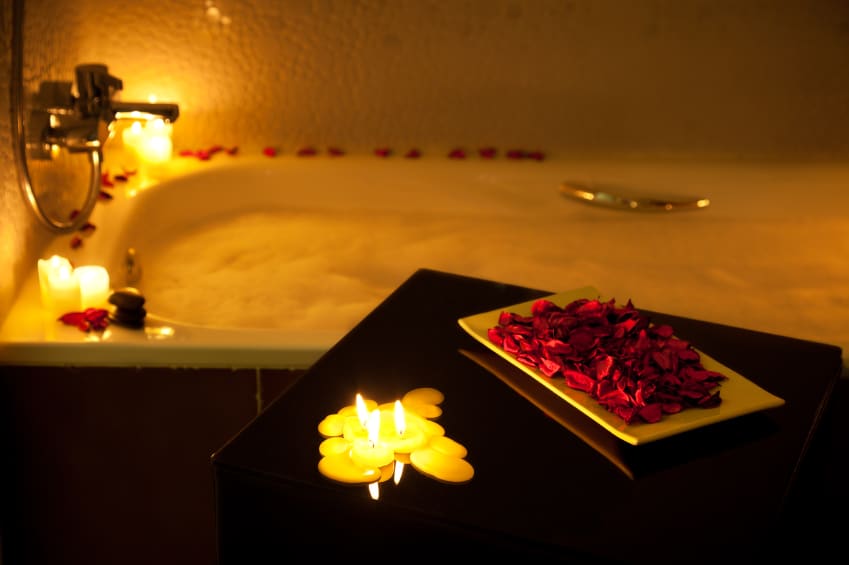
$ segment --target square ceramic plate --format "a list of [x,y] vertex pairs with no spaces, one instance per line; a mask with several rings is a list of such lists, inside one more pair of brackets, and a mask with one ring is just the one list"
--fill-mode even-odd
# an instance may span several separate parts
[[[728,378],[721,383],[721,403],[715,408],[688,408],[676,414],[665,415],[661,421],[654,423],[627,423],[619,417],[608,411],[594,399],[584,392],[569,388],[561,377],[547,377],[537,370],[521,363],[488,339],[488,330],[497,325],[500,314],[505,310],[527,316],[531,314],[531,306],[537,299],[458,319],[460,326],[481,343],[546,387],[550,391],[579,410],[618,438],[632,445],[643,444],[750,413],[783,405],[785,401],[765,390],[699,350],[702,364],[706,369],[719,372]],[[551,301],[561,307],[579,298],[600,298],[598,291],[592,287],[583,288],[542,297]]]

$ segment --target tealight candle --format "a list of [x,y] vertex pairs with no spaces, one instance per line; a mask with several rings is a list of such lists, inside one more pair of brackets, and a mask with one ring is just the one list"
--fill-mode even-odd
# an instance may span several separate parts
[[353,462],[362,467],[369,468],[377,467],[378,468],[388,465],[394,461],[394,453],[393,449],[384,443],[379,441],[380,435],[380,411],[376,409],[369,414],[368,423],[368,439],[365,440],[361,439],[355,441],[351,450],[351,458]]
[[74,273],[78,279],[80,292],[80,307],[83,311],[88,308],[102,308],[106,306],[110,291],[110,281],[108,272],[103,266],[90,265],[77,267],[74,271]]
[[[394,422],[394,425],[381,426],[381,440],[387,445],[392,448],[395,453],[409,453],[424,446],[428,442],[428,437],[424,432],[420,426],[416,425],[415,421],[410,421],[408,424],[402,402],[396,401],[392,413],[392,420],[388,420]],[[383,414],[389,416],[388,411],[384,411]]]
[[445,454],[432,448],[423,448],[410,454],[411,463],[415,469],[427,476],[450,483],[461,483],[470,481],[474,475],[474,469],[472,465],[462,458]]
[[325,438],[318,448],[323,458],[319,461],[319,471],[331,479],[352,484],[368,484],[369,495],[376,501],[379,497],[379,484],[392,478],[395,485],[399,484],[406,466],[410,465],[425,476],[449,483],[466,483],[474,477],[474,467],[464,459],[468,451],[463,445],[446,436],[444,427],[428,419],[442,414],[440,405],[444,398],[439,390],[431,388],[420,388],[409,392],[393,404],[378,404],[357,394],[356,403],[324,418],[319,424],[319,431]]
[[340,482],[354,484],[362,484],[376,482],[381,476],[381,472],[378,467],[366,468],[358,465],[354,463],[347,453],[329,455],[320,459],[318,465],[318,469],[323,475]]

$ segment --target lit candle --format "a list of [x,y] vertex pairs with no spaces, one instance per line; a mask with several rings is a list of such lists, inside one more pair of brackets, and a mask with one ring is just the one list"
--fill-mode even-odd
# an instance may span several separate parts
[[[403,405],[400,401],[396,401],[392,411],[392,421],[395,425],[389,425],[381,427],[381,440],[387,445],[392,448],[395,453],[409,453],[424,446],[428,442],[428,437],[420,426],[416,425],[415,420],[408,423]],[[387,410],[383,413],[388,416]]]
[[138,148],[140,147],[143,134],[143,124],[139,121],[133,121],[129,127],[125,127],[121,135],[124,148],[135,158],[138,158]]
[[139,158],[141,162],[155,165],[165,163],[171,159],[173,147],[171,136],[172,132],[172,128],[171,124],[167,123],[162,119],[154,119],[146,124],[139,148]]
[[381,474],[380,469],[375,467],[369,468],[365,468],[354,463],[348,453],[344,452],[339,454],[325,456],[320,459],[318,465],[318,469],[323,475],[340,482],[352,484],[362,484],[375,482],[380,478]]
[[[442,392],[431,388],[421,388],[411,391],[392,404],[378,404],[357,394],[356,403],[324,418],[319,424],[319,431],[326,439],[318,446],[322,457],[319,463],[319,471],[331,479],[352,484],[368,484],[369,495],[376,501],[379,497],[379,483],[393,479],[395,484],[399,484],[407,464],[426,476],[448,483],[466,483],[474,477],[474,467],[464,459],[468,451],[463,445],[446,436],[442,426],[427,418],[441,415]],[[412,411],[407,411],[407,401],[413,406]]]
[[125,148],[142,164],[155,165],[164,164],[172,158],[173,144],[171,139],[173,126],[159,118],[143,123],[135,120],[130,127],[124,129],[122,133],[122,140]]
[[78,311],[80,307],[80,293],[79,282],[69,260],[59,256],[53,256],[49,260],[39,260],[39,275],[42,297],[46,310],[54,317],[70,312]]
[[72,270],[73,268],[70,262],[67,258],[58,255],[54,255],[47,259],[39,259],[37,264],[38,266],[38,276],[41,295],[42,305],[46,310],[52,310],[52,300],[49,292],[48,275],[51,272],[58,272],[61,266],[68,270]]
[[103,308],[106,306],[110,291],[110,281],[108,272],[103,266],[89,265],[77,267],[74,271],[79,283],[80,295],[80,307],[83,311],[88,308]]
[[380,425],[381,419],[380,411],[376,409],[370,413],[368,420],[368,439],[361,439],[354,441],[351,451],[351,458],[355,464],[365,468],[379,468],[388,465],[394,461],[394,453],[393,449],[384,443],[380,442]]

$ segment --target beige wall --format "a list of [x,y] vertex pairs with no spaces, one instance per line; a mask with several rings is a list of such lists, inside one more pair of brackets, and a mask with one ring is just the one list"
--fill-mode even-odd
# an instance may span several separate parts
[[[32,92],[41,80],[71,80],[76,63],[103,62],[124,82],[123,100],[144,100],[150,94],[180,103],[182,114],[174,129],[177,148],[195,148],[220,143],[250,151],[269,144],[290,152],[302,145],[339,146],[353,152],[385,146],[443,152],[457,145],[536,148],[553,155],[690,158],[847,160],[849,151],[849,3],[842,0],[283,0],[123,0],[26,0],[25,49],[25,86]],[[25,269],[31,268],[49,234],[32,219],[15,183],[7,112],[0,115],[0,319],[6,312]],[[5,1],[0,16],[4,48],[0,52],[0,76],[7,85],[10,71],[11,0]],[[212,2],[224,18],[210,18],[205,9]],[[8,109],[8,88],[3,89],[0,99]]]

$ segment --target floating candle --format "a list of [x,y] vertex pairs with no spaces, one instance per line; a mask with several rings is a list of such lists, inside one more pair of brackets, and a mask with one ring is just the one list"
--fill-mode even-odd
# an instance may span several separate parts
[[318,462],[318,469],[323,475],[340,482],[352,484],[363,484],[375,482],[380,478],[381,474],[380,469],[375,467],[367,468],[362,467],[356,464],[347,453],[325,456]]
[[322,436],[327,437],[338,436],[342,434],[346,417],[339,414],[330,414],[321,421],[318,426],[318,431]]
[[401,400],[402,404],[410,410],[425,418],[437,418],[442,414],[442,410],[439,405],[444,401],[444,396],[442,392],[436,389],[428,387],[421,387],[410,391],[405,394]]
[[428,442],[428,437],[414,419],[408,425],[405,411],[400,401],[396,401],[393,409],[391,413],[385,409],[381,412],[392,424],[381,427],[381,441],[392,448],[396,455],[399,453],[409,453],[424,446]]
[[463,445],[448,437],[444,436],[433,437],[429,443],[429,447],[434,450],[449,456],[459,458],[464,458],[467,454],[467,449]]
[[355,440],[351,450],[351,459],[359,466],[368,468],[373,467],[379,468],[388,465],[394,461],[394,452],[391,447],[380,441],[380,426],[381,418],[380,411],[376,409],[370,413],[368,420],[368,439],[361,439]]
[[173,126],[161,118],[157,118],[144,123],[136,121],[122,132],[122,139],[125,149],[142,164],[159,165],[166,163],[171,159],[173,150],[172,133]]
[[392,478],[395,484],[399,484],[406,465],[410,465],[424,475],[446,483],[466,483],[474,477],[474,468],[465,458],[467,451],[462,444],[446,436],[444,428],[421,414],[441,415],[442,393],[436,389],[422,388],[408,392],[403,398],[415,408],[408,411],[405,402],[398,400],[391,404],[378,405],[357,393],[355,405],[345,407],[326,417],[319,424],[319,431],[326,438],[318,448],[323,457],[319,463],[319,471],[337,481],[358,484],[368,483],[369,495],[376,501],[379,497],[379,484]]
[[321,455],[326,456],[330,455],[349,454],[351,447],[351,442],[341,437],[330,437],[322,441],[318,448]]
[[474,469],[465,459],[448,455],[431,448],[425,448],[410,453],[411,464],[416,470],[435,479],[453,483],[461,483],[470,481],[474,475]]

